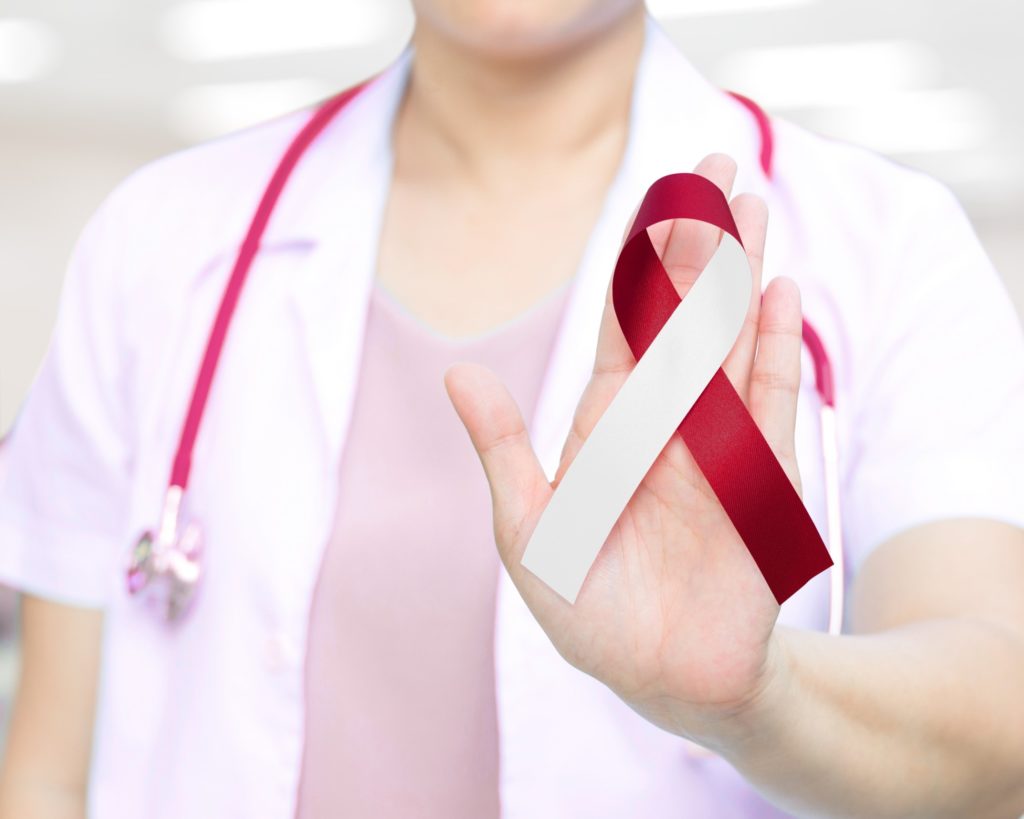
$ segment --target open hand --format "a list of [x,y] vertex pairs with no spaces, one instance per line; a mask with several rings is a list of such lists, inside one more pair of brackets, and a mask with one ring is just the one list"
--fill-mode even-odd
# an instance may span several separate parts
[[[500,556],[516,588],[561,655],[574,666],[605,683],[639,713],[667,730],[713,746],[721,725],[755,702],[772,679],[778,651],[772,636],[779,609],[771,591],[680,437],[674,434],[631,499],[602,548],[573,606],[519,564],[528,540],[557,483],[636,363],[617,322],[608,290],[592,377],[579,402],[554,483],[549,483],[533,451],[523,419],[509,393],[492,373],[478,365],[456,364],[445,373],[448,393],[480,456],[492,493],[495,537]],[[800,371],[801,313],[798,289],[788,278],[772,281],[761,298],[761,265],[768,214],[763,200],[743,193],[729,203],[752,266],[754,285],[746,322],[723,367],[791,481],[800,489],[794,450],[794,431]],[[682,298],[712,256],[722,236],[718,228],[691,220],[676,220],[651,227],[650,237]],[[694,169],[730,194],[737,167],[732,158],[713,153]]]

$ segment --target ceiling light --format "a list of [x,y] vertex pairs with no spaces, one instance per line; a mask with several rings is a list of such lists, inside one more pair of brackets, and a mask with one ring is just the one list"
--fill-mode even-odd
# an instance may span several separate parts
[[989,142],[994,136],[995,119],[990,105],[977,93],[964,89],[943,89],[897,93],[882,96],[865,105],[825,109],[808,114],[800,120],[823,134],[861,145],[885,154],[908,154],[963,150],[977,148]]
[[55,65],[58,51],[57,38],[50,28],[36,21],[21,19],[0,19],[0,83],[18,83],[33,80],[43,75]]
[[648,0],[647,7],[652,15],[660,19],[669,19],[696,16],[705,16],[749,12],[765,11],[809,5],[817,0]]
[[190,143],[198,142],[251,126],[324,99],[331,93],[332,87],[325,82],[310,79],[214,84],[193,87],[182,92],[172,100],[170,111],[171,126],[180,137]]
[[894,91],[918,88],[933,84],[940,74],[938,57],[929,49],[914,41],[893,40],[819,44],[739,51],[726,58],[710,76],[723,87],[744,93],[768,109],[839,105],[860,103]]
[[162,17],[159,33],[165,47],[172,55],[186,61],[212,61],[287,53],[297,53],[367,45],[385,38],[402,27],[409,13],[406,4],[389,0],[362,2],[355,0],[300,0],[296,2],[273,2],[266,0],[195,0],[171,7]]
[[1024,185],[1024,161],[1011,149],[987,146],[984,151],[971,150],[900,155],[900,161],[920,169],[941,180],[959,193],[968,193],[990,202],[1000,197],[1011,196],[1018,197]]

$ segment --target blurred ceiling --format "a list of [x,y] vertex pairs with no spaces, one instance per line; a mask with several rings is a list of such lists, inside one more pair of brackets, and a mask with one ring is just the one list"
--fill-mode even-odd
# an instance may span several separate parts
[[[1024,94],[1020,93],[1019,33],[1024,22],[1024,4],[1017,0],[976,0],[972,3],[931,0],[652,0],[650,7],[701,70],[715,82],[751,95],[769,109],[820,131],[868,145],[944,178],[965,199],[997,209],[1024,199]],[[413,18],[405,0],[191,0],[182,3],[165,0],[7,0],[0,15],[0,127],[7,135],[70,125],[103,139],[130,133],[172,146],[190,143],[305,103],[385,65],[407,39]]]

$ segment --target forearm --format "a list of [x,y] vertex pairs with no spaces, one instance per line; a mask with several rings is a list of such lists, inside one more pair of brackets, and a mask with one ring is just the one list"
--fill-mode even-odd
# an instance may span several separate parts
[[84,819],[87,812],[87,793],[102,630],[102,612],[81,609],[30,596],[24,596],[21,615],[21,667],[0,772],[0,819]]
[[15,774],[5,774],[0,787],[0,819],[85,819],[87,813],[85,788],[66,788],[33,781]]
[[719,750],[766,796],[798,815],[841,817],[1018,817],[1024,808],[1024,640],[984,621],[950,620],[924,622],[876,634],[838,637],[778,628],[771,674],[760,699],[723,731]]

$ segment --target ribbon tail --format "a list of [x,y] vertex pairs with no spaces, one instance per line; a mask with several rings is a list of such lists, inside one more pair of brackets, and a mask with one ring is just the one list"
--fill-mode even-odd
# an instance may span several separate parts
[[776,599],[780,605],[816,575],[832,566],[831,557],[798,494],[725,373],[720,368],[678,428],[679,433],[749,551]]

